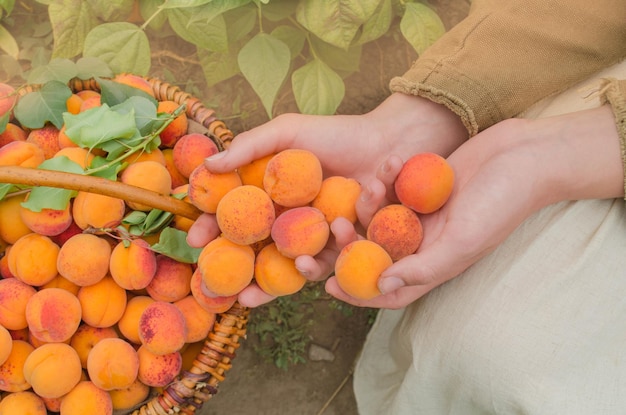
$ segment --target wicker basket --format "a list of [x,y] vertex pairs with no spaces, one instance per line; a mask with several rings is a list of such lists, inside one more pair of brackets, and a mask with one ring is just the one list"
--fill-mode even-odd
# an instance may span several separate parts
[[[245,336],[249,310],[236,302],[229,310],[218,315],[213,327],[189,370],[181,372],[175,381],[150,396],[147,401],[136,408],[115,412],[116,415],[164,415],[177,413],[189,415],[194,414],[213,396],[217,393],[219,384],[224,380],[226,372],[231,368],[233,359],[241,341]],[[98,193],[129,200],[190,218],[195,219],[200,213],[192,204],[167,196],[162,196],[153,192],[125,185],[121,183],[95,177],[88,177],[66,173],[16,167],[0,167],[0,183],[10,183],[37,186],[50,186]],[[167,100],[176,101],[179,105],[186,104],[186,113],[190,122],[189,132],[202,132],[215,142],[220,150],[227,148],[233,138],[233,134],[222,121],[216,119],[214,111],[204,106],[201,101],[175,86],[154,78],[146,77],[152,88],[156,99],[160,101]],[[100,91],[97,81],[92,79],[88,80],[74,79],[68,83],[73,92],[84,90]],[[30,86],[19,90],[20,97],[36,89],[39,86]]]

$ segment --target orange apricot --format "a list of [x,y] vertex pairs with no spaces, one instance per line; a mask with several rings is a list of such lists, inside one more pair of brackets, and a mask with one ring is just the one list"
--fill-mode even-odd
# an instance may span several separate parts
[[138,379],[143,383],[149,386],[156,387],[164,387],[173,381],[179,373],[182,365],[182,358],[181,353],[177,351],[165,354],[158,354],[152,353],[144,344],[138,348],[137,352],[139,359],[139,364]]
[[353,297],[366,300],[371,299],[381,294],[377,284],[380,274],[387,268],[394,263],[388,253],[380,246],[374,242],[365,239],[352,242],[344,247],[340,252],[335,265],[335,274],[338,283],[341,289]]
[[28,322],[26,319],[26,308],[30,299],[37,291],[31,286],[15,278],[0,279],[0,325],[10,330],[20,330],[28,327]]
[[46,159],[43,149],[34,143],[26,141],[13,141],[0,148],[0,166],[17,166],[33,168],[37,167]]
[[[179,139],[186,134],[188,127],[188,118],[185,112],[183,111],[175,118],[160,132],[159,136],[161,140],[161,147],[173,148]],[[176,109],[180,106],[177,102],[168,100],[158,102],[157,112],[162,113],[173,114]]]
[[101,97],[99,96],[92,96],[83,100],[83,101],[80,106],[79,112],[84,112],[91,109],[96,108],[101,106]]
[[8,358],[11,352],[13,339],[12,340],[11,334],[8,329],[1,325],[0,326],[0,365],[4,363]]
[[[20,213],[21,218],[23,223],[32,231],[41,235],[50,236],[56,236],[68,229],[72,222],[72,218],[69,204],[63,209],[59,209],[43,208],[39,211],[34,211],[22,206]],[[28,194],[25,199],[28,200]]]
[[394,183],[395,193],[401,203],[419,213],[426,214],[434,212],[443,206],[448,199],[452,191],[454,183],[454,171],[446,159],[434,153],[420,153],[411,157],[405,162]]
[[126,160],[129,163],[133,163],[145,161],[154,161],[159,163],[165,166],[166,165],[166,161],[164,157],[163,153],[160,149],[156,148],[149,152],[145,151],[133,154],[129,156]]
[[90,152],[86,149],[79,147],[62,147],[56,154],[55,152],[54,158],[61,157],[66,157],[80,166],[81,168],[86,169],[90,166],[95,156],[92,152]]
[[71,282],[79,286],[86,286],[94,284],[100,281],[108,272],[111,253],[111,245],[103,238],[93,234],[79,233],[69,238],[60,248],[57,259],[57,271],[64,277]]
[[274,205],[268,194],[258,187],[251,185],[243,185],[233,189],[225,195],[219,203],[215,212],[218,225],[224,236],[231,241],[241,245],[249,245],[267,238],[271,233],[272,226],[275,220],[275,212]]
[[129,342],[139,345],[141,342],[139,335],[139,322],[142,314],[148,305],[155,301],[154,299],[146,295],[139,295],[133,297],[128,300],[125,310],[117,325],[120,332]]
[[47,288],[36,292],[28,301],[25,311],[29,329],[32,335],[43,342],[64,342],[70,339],[80,325],[82,314],[81,305],[77,297],[65,290],[58,288]]
[[75,295],[79,292],[80,286],[75,284],[59,274],[49,282],[39,287],[39,289],[52,288],[58,288],[63,289]]
[[306,283],[306,278],[300,274],[295,265],[295,260],[287,257],[280,253],[275,243],[271,243],[263,248],[257,255],[255,265],[255,280],[261,289],[267,293],[274,296],[281,296],[293,294],[299,291]]
[[95,327],[108,327],[112,326],[118,322],[124,313],[127,302],[127,295],[125,290],[121,287],[109,276],[106,276],[94,284],[87,286],[81,287],[77,295],[79,301],[82,309],[82,318],[85,323]]
[[164,255],[157,255],[157,270],[151,282],[145,287],[149,295],[154,299],[160,301],[174,302],[187,296],[190,292],[190,286],[191,276],[193,272],[191,264],[181,262]]
[[23,340],[13,340],[10,354],[3,364],[0,365],[0,391],[11,392],[16,392],[28,390],[31,386],[26,379],[24,375],[24,364],[28,357],[35,349],[31,344]]
[[[180,215],[174,215],[170,226],[176,229],[188,232],[195,221]],[[188,194],[189,184],[184,184],[178,187],[177,187],[172,190],[172,195],[178,195],[182,194],[186,195],[181,199],[186,202],[191,203]]]
[[77,91],[75,94],[79,97],[84,101],[90,98],[100,98],[101,94],[97,91],[92,89],[84,89],[86,90]]
[[164,157],[165,163],[166,168],[170,174],[172,181],[172,188],[175,189],[187,184],[188,184],[188,178],[178,171],[177,167],[175,166],[173,152],[173,148],[166,148],[161,151]]
[[[164,164],[151,160],[129,164],[122,172],[120,176],[120,182],[156,192],[165,195],[169,195],[171,190],[171,177]],[[152,207],[130,201],[125,202],[131,209],[145,211],[150,211]]]
[[113,410],[120,411],[129,409],[135,407],[147,399],[151,389],[148,385],[143,384],[138,378],[132,384],[126,387],[108,391],[112,401]]
[[312,202],[319,192],[322,184],[323,178],[322,166],[316,155],[309,151],[298,149],[287,149],[279,152],[268,161],[263,180],[263,186],[274,202],[286,207],[304,206]]
[[131,344],[120,338],[104,338],[94,345],[88,356],[87,363],[87,370],[90,380],[98,387],[106,391],[129,387],[137,378],[139,366],[139,361],[137,353]]
[[141,343],[151,352],[158,355],[163,355],[178,351],[184,346],[186,335],[186,328],[184,315],[176,306],[170,303],[161,301],[154,301],[145,308],[140,318],[139,325],[139,336]]
[[224,196],[232,190],[242,185],[240,177],[235,171],[226,173],[212,173],[202,164],[196,167],[189,176],[188,196],[191,203],[201,210],[208,213],[215,213],[219,203]]
[[366,233],[367,238],[381,246],[386,250],[394,261],[396,261],[408,255],[415,253],[422,241],[423,237],[423,230],[420,219],[413,210],[401,204],[391,204],[382,208],[375,213],[367,228]]
[[14,278],[15,276],[11,273],[9,268],[8,265],[8,252],[10,251],[11,245],[8,245],[5,249],[5,250],[0,257],[0,277],[5,278]]
[[[66,133],[66,125],[64,124],[59,131],[58,138],[59,144],[59,148],[62,150],[66,148],[77,148],[78,146]],[[93,154],[93,151],[89,153]]]
[[16,195],[16,196],[5,198],[0,201],[0,239],[11,245],[23,236],[32,232],[25,223],[21,220],[21,203],[25,200],[25,195]]
[[253,160],[253,161],[238,168],[238,172],[241,178],[243,184],[256,186],[263,189],[263,180],[265,173],[266,168],[269,161],[275,154],[274,152],[259,159]]
[[337,217],[344,217],[354,224],[357,220],[356,207],[356,203],[361,192],[361,187],[358,181],[352,178],[348,178],[340,176],[331,176],[323,180],[319,193],[312,202],[311,205],[323,212],[328,223],[332,223]]
[[139,89],[144,92],[154,97],[154,94],[152,86],[149,81],[142,77],[138,75],[127,73],[121,73],[116,75],[113,79],[116,82],[130,86]]
[[8,264],[10,272],[18,279],[30,285],[36,286],[40,286],[52,280],[58,273],[56,267],[57,259],[60,248],[49,237],[35,233],[30,233],[22,237],[13,244],[8,255]]
[[118,285],[127,290],[136,290],[143,289],[148,286],[156,273],[157,265],[156,255],[146,240],[140,239],[135,239],[126,246],[124,241],[118,243],[113,249],[111,253],[109,268],[110,274]]
[[72,210],[73,219],[81,229],[93,228],[97,229],[112,228],[120,224],[124,216],[126,204],[124,200],[105,195],[79,191],[74,199]]
[[72,114],[78,114],[80,111],[80,107],[83,101],[83,98],[79,95],[77,93],[73,93],[66,101],[66,103],[67,111]]
[[95,327],[85,323],[82,323],[71,338],[69,345],[77,352],[82,368],[87,369],[87,359],[89,354],[95,345],[96,344],[103,339],[108,338],[117,338],[119,337],[116,330],[112,327]]
[[196,167],[203,164],[205,158],[217,153],[219,150],[214,141],[204,134],[196,133],[192,133],[181,136],[173,147],[172,154],[174,166],[184,177],[188,178]]
[[187,334],[185,340],[186,343],[191,343],[206,339],[215,321],[216,317],[215,313],[211,313],[205,310],[192,295],[189,295],[173,303],[182,313],[185,319],[187,330]]
[[25,141],[28,135],[22,128],[17,125],[9,122],[6,126],[4,131],[0,133],[0,147],[1,147],[11,142],[16,141]]
[[108,392],[98,387],[91,381],[84,380],[80,382],[62,398],[60,405],[60,412],[64,415],[82,415],[86,414],[93,415],[112,415],[113,411],[112,398]]
[[22,391],[9,394],[0,401],[0,415],[47,415],[48,412],[43,399],[32,391]]
[[45,159],[51,159],[60,149],[58,135],[59,137],[59,129],[55,126],[51,124],[47,124],[41,128],[31,130],[27,137],[26,141],[35,144],[40,147],[43,151]]
[[219,296],[213,293],[211,293],[207,290],[202,281],[202,276],[199,270],[197,268],[192,276],[191,285],[191,291],[194,298],[203,309],[211,313],[216,313],[216,314],[224,312],[228,310],[234,305],[237,300],[237,295],[223,296]]
[[237,294],[251,282],[254,274],[254,267],[255,255],[253,250],[250,246],[237,244],[224,237],[217,237],[206,245],[202,250],[199,256],[197,265],[202,276],[202,280],[207,289],[219,296],[228,296]]
[[80,360],[77,353],[71,346],[64,343],[47,343],[36,348],[29,355],[24,363],[23,371],[26,381],[30,384],[37,395],[48,398],[58,398],[68,393],[81,380],[82,370]]
[[316,256],[323,249],[328,241],[330,234],[330,227],[324,215],[319,209],[310,206],[294,207],[284,212],[276,218],[271,230],[271,236],[279,252],[285,256],[292,258],[302,255]]

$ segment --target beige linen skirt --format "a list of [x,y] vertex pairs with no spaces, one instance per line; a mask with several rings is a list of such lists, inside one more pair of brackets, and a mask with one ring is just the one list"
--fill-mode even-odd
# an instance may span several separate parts
[[[562,202],[543,209],[528,219],[497,249],[458,277],[446,283],[402,310],[382,310],[368,336],[355,370],[354,387],[360,415],[421,414],[427,415],[522,414],[571,415],[626,414],[626,207],[623,199]],[[543,117],[600,105],[597,99],[586,99],[581,89],[602,77],[626,78],[626,61],[561,94],[538,103],[522,116]]]

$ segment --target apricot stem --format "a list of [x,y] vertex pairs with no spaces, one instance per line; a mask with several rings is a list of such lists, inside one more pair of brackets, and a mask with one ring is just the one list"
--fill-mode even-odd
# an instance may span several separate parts
[[200,216],[201,211],[191,204],[173,197],[164,195],[148,190],[103,178],[58,171],[37,169],[14,166],[1,166],[0,171],[0,183],[8,183],[32,186],[45,186],[93,193],[105,195],[149,206],[194,220]]

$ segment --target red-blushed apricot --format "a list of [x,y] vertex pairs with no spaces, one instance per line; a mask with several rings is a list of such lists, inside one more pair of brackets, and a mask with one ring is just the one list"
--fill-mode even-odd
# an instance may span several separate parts
[[79,94],[73,93],[66,101],[66,107],[68,112],[75,115],[79,113],[80,111],[80,107],[83,101]]
[[[178,140],[187,133],[188,125],[188,119],[186,113],[183,111],[175,118],[160,132],[159,136],[161,140],[161,147],[173,148]],[[175,110],[181,106],[177,102],[168,100],[158,101],[157,112],[161,113],[173,114]]]
[[12,339],[15,340],[20,340],[28,342],[29,336],[29,331],[27,327],[25,327],[25,328],[17,330],[9,330]]
[[203,282],[207,289],[219,296],[228,296],[237,294],[251,282],[254,274],[254,267],[255,255],[253,250],[250,246],[237,244],[224,237],[217,237],[206,245],[202,250],[198,258],[197,268],[201,273]]
[[413,210],[401,204],[391,204],[382,208],[375,213],[367,228],[366,233],[367,239],[375,242],[386,250],[394,261],[398,260],[417,251],[423,239],[423,230],[420,219]]
[[108,391],[112,401],[113,409],[116,411],[126,410],[135,407],[146,400],[150,393],[151,388],[147,385],[144,384],[137,378],[129,387],[121,388]]
[[28,322],[26,318],[26,308],[30,299],[37,291],[31,286],[15,278],[8,279],[0,279],[0,325],[10,330],[20,330],[28,327]]
[[74,295],[77,295],[78,291],[79,291],[80,287],[67,279],[61,275],[57,275],[57,276],[47,283],[39,287],[39,289],[52,288],[58,288],[63,289],[69,292]]
[[216,144],[206,135],[198,133],[190,133],[182,136],[173,147],[173,152],[172,154],[174,166],[184,177],[189,178],[194,169],[203,163],[205,158],[217,153],[219,150]]
[[12,245],[8,245],[3,253],[0,257],[0,277],[5,278],[15,278],[15,276],[11,273],[9,268],[8,265],[8,251],[10,250],[11,246]]
[[[68,229],[72,222],[72,217],[69,204],[63,209],[57,209],[43,208],[39,211],[34,211],[22,206],[20,213],[21,218],[23,223],[32,231],[41,235],[50,236],[58,235]],[[28,194],[25,199],[28,200]]]
[[124,216],[126,205],[124,200],[105,195],[79,191],[73,201],[72,210],[73,219],[81,229],[93,228],[97,229],[112,228],[120,224]]
[[138,348],[139,366],[138,379],[143,383],[149,386],[156,387],[164,387],[173,381],[180,372],[182,364],[182,357],[179,351],[160,355],[152,353],[144,344]]
[[120,338],[105,338],[95,344],[88,356],[87,363],[87,369],[89,378],[95,385],[104,390],[109,391],[115,389],[125,388],[131,385],[137,378],[139,363],[139,359],[136,351],[131,344]]
[[0,238],[8,244],[13,244],[23,236],[32,232],[25,223],[21,220],[21,203],[25,200],[25,195],[15,195],[17,196],[10,197],[0,200]]
[[164,157],[165,163],[166,168],[170,174],[172,181],[172,189],[178,188],[184,185],[188,184],[188,178],[180,173],[176,167],[174,163],[173,152],[173,148],[166,148],[161,151]]
[[65,157],[77,164],[84,169],[88,168],[95,157],[95,155],[91,152],[86,149],[79,147],[64,147],[59,150],[52,158]]
[[51,412],[58,413],[60,412],[60,406],[62,397],[58,398],[48,398],[40,397],[44,403],[45,406],[49,413]]
[[190,292],[190,285],[191,277],[193,272],[191,264],[181,262],[164,255],[157,255],[157,269],[155,274],[149,285],[145,287],[149,295],[154,299],[160,301],[174,302],[187,296]]
[[139,336],[141,343],[151,352],[158,355],[162,355],[178,351],[184,346],[187,331],[184,316],[180,310],[174,305],[170,303],[161,301],[154,301],[145,308],[140,318],[139,325]]
[[35,144],[40,147],[43,151],[45,159],[51,159],[60,149],[58,137],[59,133],[59,129],[55,126],[51,124],[46,124],[44,127],[31,130],[28,135],[26,141]]
[[295,265],[295,260],[287,257],[280,253],[275,243],[271,243],[262,249],[257,255],[255,265],[255,280],[261,289],[267,293],[274,296],[281,296],[293,294],[299,291],[306,283],[306,278],[300,274]]
[[35,168],[45,161],[45,155],[43,150],[36,144],[26,141],[14,141],[0,148],[0,166],[18,166],[31,168]]
[[[188,232],[195,221],[189,218],[179,215],[174,215],[170,226],[176,229]],[[184,194],[185,196],[181,199],[186,202],[191,203],[188,194],[189,184],[185,184],[172,189],[172,195],[179,195]]]
[[57,258],[57,271],[64,277],[71,282],[79,286],[86,286],[94,284],[98,282],[108,274],[111,251],[111,246],[105,239],[93,234],[81,233],[73,236],[66,241],[60,248]]
[[344,217],[354,224],[357,220],[356,207],[356,203],[361,192],[361,186],[357,180],[340,176],[331,176],[323,180],[319,193],[312,202],[311,205],[323,212],[329,224],[339,217]]
[[87,369],[87,359],[90,352],[95,345],[101,340],[105,338],[118,338],[119,336],[113,327],[95,327],[85,323],[82,323],[71,338],[69,344],[77,353],[83,369]]
[[30,233],[22,237],[13,244],[9,252],[8,265],[11,272],[18,279],[30,285],[36,286],[40,286],[52,280],[57,274],[56,264],[58,255],[60,248],[49,237],[34,233]]
[[144,92],[154,97],[154,94],[152,86],[149,81],[142,77],[138,75],[127,73],[121,73],[116,75],[113,79],[116,82],[139,89]]
[[83,100],[83,101],[87,99],[97,97],[99,98],[101,95],[98,91],[91,89],[85,89],[83,90],[77,91],[75,94]]
[[118,328],[121,334],[130,342],[134,344],[138,345],[142,342],[139,336],[139,322],[142,314],[148,305],[155,301],[155,300],[146,295],[140,295],[130,298],[128,301],[124,313],[118,322]]
[[211,313],[205,310],[191,294],[173,303],[182,313],[185,319],[187,330],[187,335],[185,339],[185,343],[191,343],[206,339],[215,321],[216,317],[215,313]]
[[223,236],[231,241],[241,245],[249,245],[265,239],[271,234],[272,226],[275,220],[275,211],[273,202],[265,191],[253,185],[243,185],[233,189],[224,196],[217,206],[216,219]]
[[62,398],[60,406],[60,412],[64,415],[82,415],[86,414],[93,415],[112,415],[113,411],[112,399],[108,392],[98,387],[91,381],[84,380],[80,382],[69,392]]
[[291,258],[295,258],[302,255],[316,256],[323,249],[328,241],[330,234],[330,227],[323,214],[320,210],[310,206],[294,207],[286,211],[276,218],[271,230],[271,236],[279,252],[285,256]]
[[73,219],[69,227],[64,231],[57,235],[53,235],[49,238],[58,245],[61,246],[71,237],[84,231],[76,224]]
[[28,390],[31,386],[24,376],[24,372],[23,370],[25,361],[35,348],[27,342],[22,340],[13,340],[11,352],[8,357],[2,365],[0,365],[0,391],[11,392],[16,392]]
[[335,274],[338,283],[341,289],[353,297],[360,299],[369,300],[381,294],[377,284],[380,274],[387,268],[394,263],[388,253],[380,246],[374,242],[367,240],[357,240],[345,246],[340,252],[335,265]]
[[237,295],[225,296],[219,296],[213,293],[209,296],[209,291],[205,288],[203,288],[202,276],[199,270],[197,268],[192,276],[191,285],[191,291],[194,298],[203,309],[209,312],[218,314],[229,310],[235,303],[237,299]]
[[265,173],[266,168],[269,161],[276,153],[272,153],[259,159],[254,160],[249,163],[239,167],[237,170],[241,178],[243,184],[248,185],[253,185],[263,189],[263,180]]
[[454,184],[454,171],[446,159],[434,153],[420,153],[413,156],[405,162],[394,183],[395,193],[401,203],[419,213],[426,214],[434,212],[443,206],[451,194]]
[[1,147],[11,142],[16,141],[25,141],[28,135],[25,130],[18,126],[12,123],[8,123],[5,128],[5,129],[0,135],[0,147]]
[[211,213],[216,213],[218,205],[222,198],[232,190],[242,185],[240,177],[235,171],[226,173],[212,173],[202,164],[194,169],[189,177],[188,197],[192,204],[204,212]]
[[100,107],[102,103],[101,101],[101,97],[94,97],[96,96],[87,98],[81,103],[80,110],[81,113],[94,108]]
[[0,325],[0,365],[4,363],[8,358],[11,352],[13,340],[10,333],[8,329]]
[[110,274],[118,285],[127,290],[136,290],[143,289],[148,286],[156,273],[157,267],[156,253],[150,249],[150,245],[144,239],[135,239],[127,245],[122,241],[118,243],[113,249],[111,254],[109,268]]
[[31,352],[24,363],[23,371],[26,380],[32,387],[34,391],[40,396],[50,398],[58,398],[68,393],[80,381],[82,374],[82,369],[77,352],[70,346],[64,343],[48,343],[40,346]]
[[3,116],[8,113],[9,114],[9,119],[13,119],[13,109],[17,101],[18,96],[16,91],[14,87],[8,84],[4,83],[0,83],[0,116]]
[[287,149],[281,151],[272,157],[267,164],[263,181],[263,186],[274,202],[287,207],[304,206],[312,202],[319,192],[323,181],[323,174],[321,164],[316,155],[309,151],[298,149]]
[[80,302],[82,310],[82,318],[85,323],[95,327],[110,327],[117,323],[124,313],[127,302],[127,292],[121,287],[109,276],[106,276],[94,284],[82,287],[78,292],[77,297]]
[[[131,185],[159,193],[163,195],[169,195],[172,187],[171,182],[171,177],[164,164],[151,160],[147,161],[143,161],[130,164],[123,170],[120,176],[120,182]],[[147,211],[153,209],[149,206],[130,201],[126,201],[127,205],[132,209],[136,210]]]
[[81,305],[77,297],[65,290],[58,288],[48,288],[37,291],[29,300],[26,306],[26,318],[30,332],[41,341],[46,342],[63,342],[69,340],[76,331],[81,321],[82,314]]
[[0,400],[0,415],[47,415],[47,409],[43,400],[43,399],[33,392],[31,391],[22,391],[9,394]]

